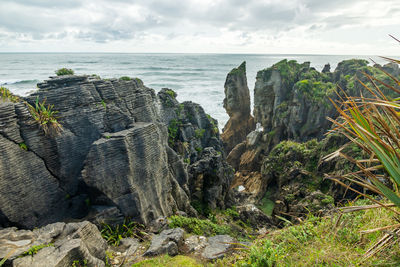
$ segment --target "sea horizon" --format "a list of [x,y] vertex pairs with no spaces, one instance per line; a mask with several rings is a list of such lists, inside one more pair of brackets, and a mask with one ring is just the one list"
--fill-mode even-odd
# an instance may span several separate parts
[[0,52],[0,85],[9,88],[13,93],[24,96],[36,89],[36,84],[45,80],[54,75],[55,70],[64,67],[73,69],[77,75],[86,75],[96,74],[103,78],[116,78],[124,76],[136,77],[142,79],[145,85],[153,89],[157,92],[163,88],[173,89],[178,94],[177,101],[192,101],[200,104],[207,113],[218,120],[220,130],[225,124],[229,117],[223,108],[224,90],[224,83],[228,72],[239,65],[245,60],[247,64],[247,79],[252,101],[253,101],[253,91],[257,72],[268,67],[284,59],[293,60],[300,62],[310,62],[311,66],[320,71],[329,62],[332,72],[336,67],[337,63],[343,60],[355,58],[368,60],[372,65],[371,58],[381,64],[386,61],[376,56],[356,55],[330,55],[308,54],[239,54],[231,53],[227,54],[215,53],[127,53],[103,52]]

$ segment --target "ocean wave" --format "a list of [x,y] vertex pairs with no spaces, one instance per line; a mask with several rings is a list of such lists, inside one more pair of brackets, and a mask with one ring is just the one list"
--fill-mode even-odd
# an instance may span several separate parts
[[14,80],[4,81],[0,81],[0,84],[3,85],[14,85],[31,84],[35,84],[39,82],[39,80],[34,79],[32,80]]

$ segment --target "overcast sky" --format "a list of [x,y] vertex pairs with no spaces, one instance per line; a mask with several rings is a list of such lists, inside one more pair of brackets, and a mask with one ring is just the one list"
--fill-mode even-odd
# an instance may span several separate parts
[[172,52],[215,53],[237,53],[328,54],[399,55],[400,44],[391,39],[388,34],[400,37],[400,0],[206,0],[84,0],[0,0],[0,52]]

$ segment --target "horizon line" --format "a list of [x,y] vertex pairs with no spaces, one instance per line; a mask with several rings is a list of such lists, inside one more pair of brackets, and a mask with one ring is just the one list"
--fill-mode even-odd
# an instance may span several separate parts
[[4,52],[0,51],[0,54],[158,54],[185,55],[276,55],[283,56],[281,55],[290,56],[359,56],[370,57],[375,56],[373,57],[392,56],[394,55],[378,55],[356,54],[324,54],[302,53],[245,53],[228,53],[206,52],[104,52],[106,51],[100,52],[88,52],[84,51],[74,52],[66,51],[68,52],[58,52],[60,51],[55,52],[33,51],[16,51],[8,52],[4,51]]

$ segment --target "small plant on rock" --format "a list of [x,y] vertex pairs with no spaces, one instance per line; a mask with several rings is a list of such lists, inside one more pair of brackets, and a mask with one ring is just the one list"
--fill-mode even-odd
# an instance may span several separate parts
[[145,240],[147,235],[144,231],[145,226],[136,222],[125,219],[123,224],[111,225],[106,224],[102,224],[101,234],[104,239],[111,245],[115,246],[119,246],[120,242],[123,238],[129,237],[133,237],[137,238],[141,240]]
[[18,96],[16,96],[10,92],[10,90],[4,87],[0,87],[0,99],[3,101],[9,101],[15,103],[19,102],[19,100],[20,100]]
[[127,76],[123,76],[118,79],[125,81],[129,81],[133,79],[132,78]]
[[45,244],[33,246],[28,250],[23,253],[22,255],[24,256],[28,256],[28,255],[32,256],[38,253],[38,251],[46,247],[50,247],[55,245],[51,243],[48,244]]
[[62,68],[57,70],[56,69],[55,74],[58,76],[70,75],[74,75],[74,71],[71,69],[66,68]]
[[51,135],[55,135],[59,134],[62,130],[62,126],[61,125],[57,120],[56,114],[59,112],[54,110],[54,105],[52,105],[48,104],[46,107],[46,98],[43,102],[39,102],[39,98],[37,98],[34,106],[27,104],[29,110],[32,116],[39,125],[42,128],[46,135],[50,134]]

